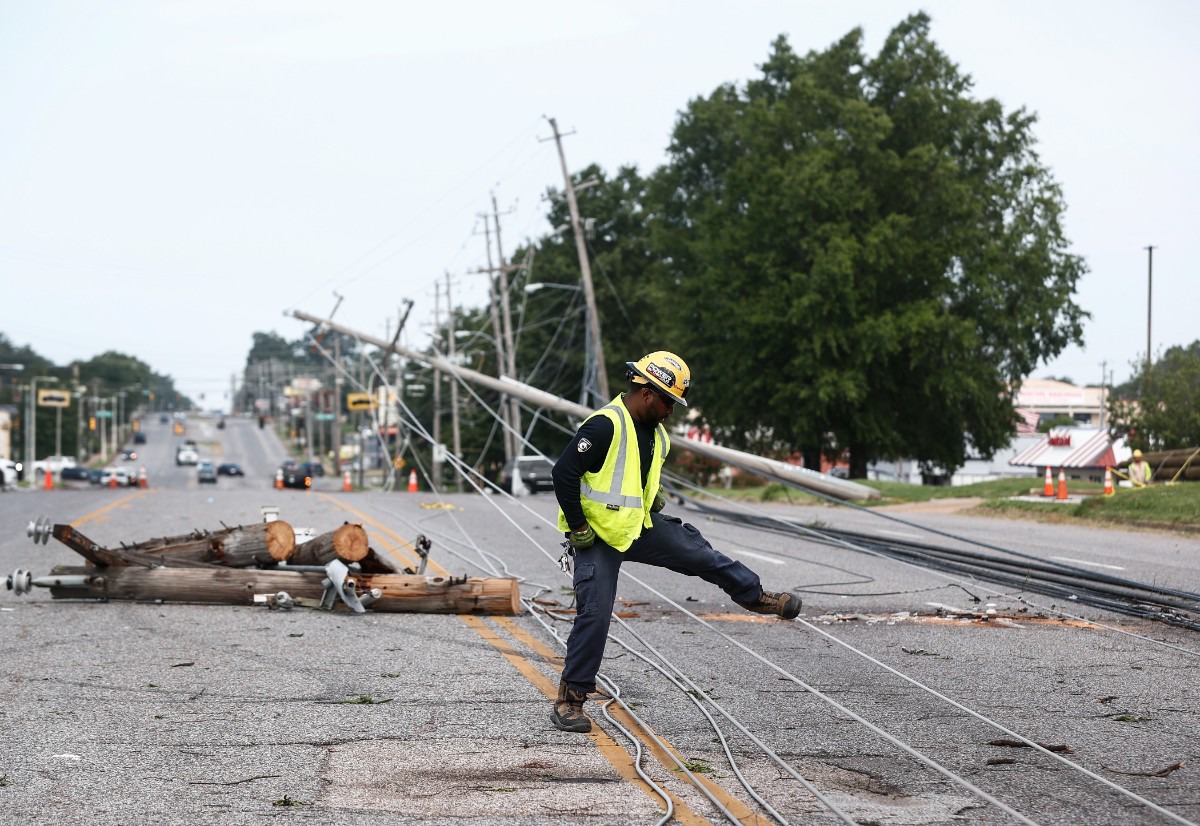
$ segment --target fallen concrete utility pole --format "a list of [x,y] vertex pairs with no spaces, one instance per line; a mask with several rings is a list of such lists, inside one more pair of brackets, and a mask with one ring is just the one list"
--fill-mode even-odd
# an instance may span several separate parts
[[[672,446],[718,460],[781,483],[818,492],[840,500],[865,500],[882,498],[880,492],[867,486],[734,449],[714,446],[676,434],[672,441]],[[522,399],[532,405],[560,412],[581,420],[592,413],[591,409],[522,383],[511,377],[494,378],[436,356],[431,356],[300,311],[291,311],[294,317],[358,339],[375,346],[387,353],[394,353],[412,359],[468,381]]]

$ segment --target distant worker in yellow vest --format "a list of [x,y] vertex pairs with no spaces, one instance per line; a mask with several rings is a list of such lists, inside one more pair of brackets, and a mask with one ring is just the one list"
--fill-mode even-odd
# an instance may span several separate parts
[[565,663],[551,720],[557,729],[588,733],[593,725],[582,709],[588,694],[596,691],[595,679],[600,667],[615,601],[618,576],[622,562],[639,562],[698,577],[723,589],[734,602],[751,611],[794,620],[802,608],[798,594],[763,591],[758,574],[714,549],[694,526],[660,512],[666,503],[661,490],[661,470],[671,444],[664,424],[677,404],[686,407],[691,381],[690,369],[678,355],[659,350],[627,365],[628,389],[584,421],[555,464],[553,476],[559,507],[558,527],[566,534],[568,547],[560,561],[565,571],[572,568],[577,614],[568,639]]
[[1128,466],[1128,478],[1134,487],[1144,487],[1148,485],[1151,479],[1152,472],[1147,462],[1144,460],[1142,451],[1139,449],[1135,449],[1131,460]]

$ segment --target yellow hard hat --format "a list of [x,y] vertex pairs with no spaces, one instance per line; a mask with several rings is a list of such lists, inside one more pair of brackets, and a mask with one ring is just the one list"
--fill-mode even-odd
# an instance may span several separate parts
[[670,399],[686,407],[687,403],[685,397],[692,381],[689,367],[679,356],[667,351],[655,351],[643,357],[638,362],[627,362],[627,377],[636,384],[648,384],[655,388],[664,392]]
[[1138,459],[1143,458],[1143,452],[1139,449],[1135,449],[1133,452],[1133,458]]

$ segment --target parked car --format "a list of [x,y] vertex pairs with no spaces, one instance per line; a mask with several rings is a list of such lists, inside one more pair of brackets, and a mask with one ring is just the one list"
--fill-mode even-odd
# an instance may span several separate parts
[[[508,493],[518,493],[516,485],[523,484],[525,490],[531,493],[542,491],[552,491],[554,486],[552,477],[553,463],[548,459],[541,457],[519,457],[505,463],[501,471],[499,486]],[[514,474],[514,463],[517,468]]]
[[198,483],[217,483],[217,474],[216,469],[212,462],[206,460],[199,462],[197,466],[198,472]]
[[88,468],[81,466],[73,466],[71,467],[65,467],[60,471],[59,476],[60,481],[83,481],[91,483],[93,480],[93,471]]
[[288,488],[307,490],[311,488],[311,476],[294,469],[293,470],[283,471],[283,487]]
[[15,485],[18,478],[18,467],[17,463],[7,459],[0,459],[0,491],[9,485]]
[[146,436],[144,432],[139,431],[133,435],[133,442],[136,444],[146,444]]
[[99,483],[102,486],[113,486],[114,479],[116,487],[131,487],[137,485],[137,477],[129,472],[125,467],[109,467],[102,470]]
[[176,464],[180,466],[185,465],[196,465],[199,461],[199,457],[195,447],[185,444],[177,447],[176,460]]
[[241,466],[235,463],[223,463],[217,466],[216,471],[218,475],[234,476],[241,477],[245,475],[245,474]]
[[322,477],[326,474],[323,464],[318,462],[304,462],[297,465],[297,470],[312,477]]
[[35,476],[40,478],[48,469],[57,475],[63,467],[76,467],[77,463],[74,456],[64,456],[57,457],[48,457],[40,461],[33,462],[33,469]]

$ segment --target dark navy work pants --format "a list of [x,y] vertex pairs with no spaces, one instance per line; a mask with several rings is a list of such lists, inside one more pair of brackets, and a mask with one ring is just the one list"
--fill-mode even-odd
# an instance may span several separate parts
[[696,528],[675,518],[652,513],[653,527],[644,531],[626,552],[617,551],[597,537],[593,547],[575,551],[573,583],[576,597],[577,616],[568,639],[563,678],[573,690],[595,692],[595,677],[600,668],[615,601],[618,576],[622,562],[635,562],[666,568],[681,574],[698,577],[721,588],[736,603],[745,605],[756,602],[762,591],[759,576],[746,566],[715,550]]

